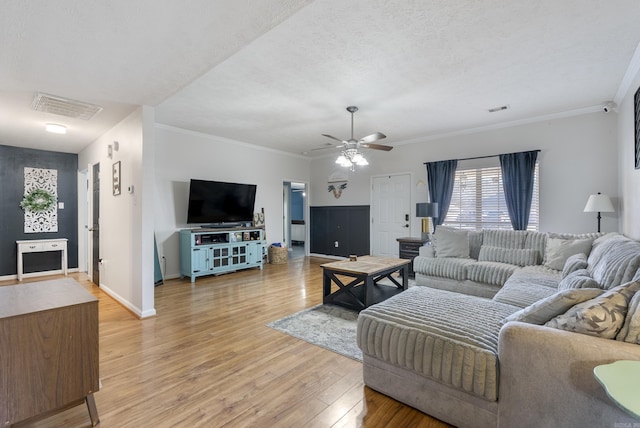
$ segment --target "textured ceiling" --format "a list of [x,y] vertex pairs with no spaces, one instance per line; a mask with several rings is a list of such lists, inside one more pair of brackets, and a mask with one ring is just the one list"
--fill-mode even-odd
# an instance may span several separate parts
[[[321,133],[347,139],[351,130],[347,105],[357,105],[361,110],[355,115],[355,137],[381,131],[389,137],[381,143],[393,145],[446,133],[576,111],[593,110],[615,97],[640,40],[640,3],[636,0],[541,0],[537,1],[459,0],[411,0],[221,1],[109,1],[68,0],[63,3],[10,1],[2,8],[0,27],[0,144],[32,146],[54,144],[62,151],[78,151],[140,104],[156,106],[156,122],[295,153],[306,152],[330,142]],[[88,123],[77,123],[67,136],[42,136],[39,119],[27,110],[34,90],[104,105],[105,110],[90,122],[103,122],[101,129],[91,129]],[[508,104],[510,109],[490,114],[487,109]]]

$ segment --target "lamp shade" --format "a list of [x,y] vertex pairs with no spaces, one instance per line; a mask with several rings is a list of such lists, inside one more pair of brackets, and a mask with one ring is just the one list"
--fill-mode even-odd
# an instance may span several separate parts
[[616,212],[609,196],[598,193],[599,194],[593,194],[589,196],[588,200],[584,209],[584,212]]
[[429,218],[437,217],[438,203],[432,202],[428,203],[416,203],[416,217],[431,217]]

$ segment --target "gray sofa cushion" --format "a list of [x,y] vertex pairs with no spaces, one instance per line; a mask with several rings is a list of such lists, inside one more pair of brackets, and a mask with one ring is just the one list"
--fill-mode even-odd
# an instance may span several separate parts
[[437,227],[433,235],[433,244],[435,248],[435,254],[437,258],[447,258],[451,257],[456,258],[469,258],[469,244],[468,231],[454,229],[441,226]]
[[562,279],[558,285],[558,290],[564,290],[582,288],[600,288],[598,283],[594,280],[586,269],[580,269],[571,273]]
[[482,245],[479,254],[478,261],[490,261],[511,264],[521,266],[535,265],[537,263],[538,255],[537,250],[531,249],[509,249],[498,247],[494,247],[486,245]]
[[493,298],[496,301],[524,308],[540,300],[557,292],[557,287],[560,280],[560,275],[558,271],[549,269],[542,266],[527,266],[515,272]]
[[564,278],[571,273],[577,270],[586,269],[588,265],[587,260],[587,255],[583,253],[575,254],[569,257],[568,257],[562,270],[562,278]]
[[477,282],[496,285],[503,285],[510,276],[519,268],[518,266],[504,263],[483,261],[479,261],[467,266],[467,279]]
[[402,368],[410,370],[420,375],[434,379],[490,401],[497,400],[497,387],[498,365],[497,358],[498,334],[504,318],[517,310],[515,307],[484,299],[425,287],[413,287],[406,291],[359,312],[357,342],[363,353]]
[[604,292],[603,290],[590,288],[592,289],[574,289],[559,291],[549,296],[538,301],[531,305],[516,312],[505,318],[505,322],[514,321],[520,321],[540,325],[544,324],[553,318],[564,313],[573,306],[598,296]]
[[528,231],[500,230],[492,230],[488,229],[483,231],[483,245],[505,248],[523,248]]
[[573,255],[583,253],[588,255],[592,246],[592,239],[565,239],[548,237],[544,260],[543,264],[550,268],[558,270],[563,270],[566,260]]
[[426,275],[453,279],[462,281],[467,278],[467,267],[475,262],[475,260],[466,258],[433,258],[421,256],[414,258],[414,271]]
[[632,279],[640,267],[640,241],[635,241],[616,233],[611,233],[595,240],[593,244],[592,250],[588,258],[588,265],[587,269],[593,278],[599,283],[601,288],[609,289],[632,280]]

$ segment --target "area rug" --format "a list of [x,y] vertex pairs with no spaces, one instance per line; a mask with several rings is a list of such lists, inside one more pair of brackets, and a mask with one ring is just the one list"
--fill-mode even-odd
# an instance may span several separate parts
[[326,305],[320,304],[267,324],[267,326],[276,330],[358,361],[362,361],[362,354],[356,343],[356,329],[358,312],[334,305]]

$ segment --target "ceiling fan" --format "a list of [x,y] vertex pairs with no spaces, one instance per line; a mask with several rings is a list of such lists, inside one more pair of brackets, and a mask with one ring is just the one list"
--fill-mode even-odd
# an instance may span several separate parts
[[386,135],[378,132],[368,135],[358,140],[354,139],[354,114],[359,108],[355,106],[349,106],[345,109],[351,114],[351,136],[349,140],[342,140],[331,135],[327,134],[321,134],[326,137],[341,142],[342,144],[334,147],[342,148],[341,154],[335,162],[344,167],[350,167],[353,172],[355,165],[367,165],[368,163],[360,151],[359,148],[365,148],[377,150],[389,151],[394,147],[380,144],[373,144],[373,142],[386,138]]

